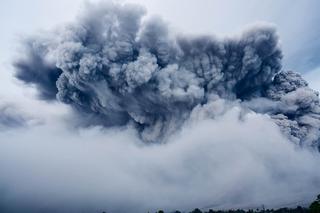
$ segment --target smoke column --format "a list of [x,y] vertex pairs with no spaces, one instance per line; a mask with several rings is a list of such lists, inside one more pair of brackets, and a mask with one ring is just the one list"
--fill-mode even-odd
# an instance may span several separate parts
[[244,106],[256,112],[269,114],[291,140],[298,144],[314,146],[319,146],[320,111],[318,94],[308,88],[308,84],[295,72],[281,70],[281,61],[282,55],[277,34],[272,26],[258,24],[237,37],[219,40],[209,36],[192,37],[175,35],[169,32],[165,22],[158,18],[141,21],[145,12],[143,8],[135,5],[104,3],[96,5],[90,5],[77,22],[64,27],[56,32],[28,39],[25,43],[26,55],[15,62],[17,78],[27,83],[34,84],[38,89],[40,97],[47,100],[57,99],[72,106],[77,110],[91,117],[89,124],[101,124],[107,127],[123,126],[129,123],[136,127],[144,141],[164,141],[167,136],[180,127],[195,106],[206,104],[219,98],[242,102]]

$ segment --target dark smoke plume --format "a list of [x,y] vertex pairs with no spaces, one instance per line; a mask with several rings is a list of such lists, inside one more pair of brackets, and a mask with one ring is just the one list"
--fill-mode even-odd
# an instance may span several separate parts
[[279,39],[274,27],[267,25],[258,25],[247,31],[238,37],[221,40],[208,36],[192,37],[171,35],[165,22],[158,18],[141,21],[145,12],[143,8],[134,5],[106,4],[90,5],[79,21],[52,33],[27,40],[25,56],[15,62],[17,78],[27,83],[36,85],[42,98],[48,100],[57,99],[72,106],[84,115],[93,115],[93,124],[101,124],[107,127],[130,124],[135,126],[144,141],[160,141],[181,126],[196,106],[203,105],[219,98],[240,102],[242,106],[260,113],[268,114],[286,135],[295,143],[319,146],[320,111],[318,93],[308,88],[308,84],[298,74],[291,71],[281,71],[282,52],[279,46]]

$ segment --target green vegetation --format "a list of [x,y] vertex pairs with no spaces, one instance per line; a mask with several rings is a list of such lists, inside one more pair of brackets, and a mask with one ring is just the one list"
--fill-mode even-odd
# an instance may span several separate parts
[[317,199],[310,205],[309,210],[310,213],[320,213],[320,193],[317,197]]

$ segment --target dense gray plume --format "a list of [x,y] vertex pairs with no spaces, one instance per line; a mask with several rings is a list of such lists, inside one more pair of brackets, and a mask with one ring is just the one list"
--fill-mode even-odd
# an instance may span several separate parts
[[307,82],[297,73],[290,71],[284,71],[279,73],[275,76],[273,81],[266,89],[263,98],[259,98],[253,99],[247,103],[253,110],[257,112],[270,114],[272,119],[278,124],[283,132],[293,141],[301,145],[309,145],[319,147],[320,143],[320,134],[319,130],[320,126],[320,116],[319,93],[309,88]]
[[232,101],[240,101],[242,105],[258,112],[269,114],[285,133],[294,141],[301,144],[305,142],[311,145],[319,144],[320,111],[318,94],[309,88],[306,82],[297,74],[293,72],[281,71],[281,61],[282,55],[279,45],[279,40],[274,27],[267,25],[257,25],[236,38],[221,40],[206,36],[198,37],[172,36],[166,24],[158,17],[143,21],[144,9],[134,5],[107,3],[89,6],[85,13],[80,17],[78,22],[67,26],[52,34],[28,40],[26,56],[16,62],[17,77],[21,80],[36,85],[42,98],[49,100],[56,99],[73,106],[82,113],[94,115],[94,122],[108,126],[132,124],[137,128],[145,141],[157,141],[162,139],[181,125],[195,106],[205,104],[215,99],[220,98]]

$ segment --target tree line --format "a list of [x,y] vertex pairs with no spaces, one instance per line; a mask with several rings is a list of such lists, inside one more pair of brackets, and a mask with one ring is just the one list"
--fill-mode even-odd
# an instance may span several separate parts
[[[304,207],[298,206],[295,208],[290,208],[270,209],[260,209],[252,210],[254,209],[246,210],[239,209],[235,210],[214,210],[210,209],[210,210],[203,211],[198,208],[197,208],[190,212],[183,212],[179,211],[167,212],[170,213],[320,213],[320,194],[319,194],[314,202],[313,201],[309,207]],[[156,213],[167,213],[162,210],[160,210]]]
[[[309,207],[304,207],[298,206],[295,208],[290,208],[270,209],[260,209],[252,210],[254,209],[246,210],[239,209],[235,210],[213,210],[211,209],[203,211],[198,208],[195,209],[189,212],[183,212],[178,210],[174,211],[170,211],[166,212],[162,210],[157,211],[156,213],[320,213],[320,194],[319,194],[314,202],[313,201]],[[104,213],[110,213],[108,212],[101,212]],[[152,212],[147,212],[150,213]]]

